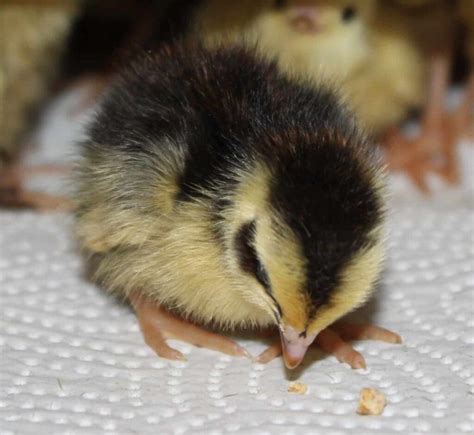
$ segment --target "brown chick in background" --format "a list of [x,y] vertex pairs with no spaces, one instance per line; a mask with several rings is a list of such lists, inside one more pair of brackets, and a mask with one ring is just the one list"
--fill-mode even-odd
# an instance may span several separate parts
[[21,187],[23,179],[33,172],[48,172],[55,168],[48,166],[26,169],[15,163],[24,144],[24,136],[31,125],[31,115],[48,93],[48,88],[57,70],[57,66],[69,29],[78,7],[78,0],[43,1],[39,0],[30,2],[9,0],[0,3],[0,40],[1,48],[0,89],[1,96],[0,113],[1,130],[0,141],[0,203],[4,205],[25,206],[35,206],[39,208],[56,207],[62,200],[48,195],[28,192]]

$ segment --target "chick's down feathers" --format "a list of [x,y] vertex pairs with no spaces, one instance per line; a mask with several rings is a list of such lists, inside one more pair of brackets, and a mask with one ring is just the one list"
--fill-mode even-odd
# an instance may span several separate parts
[[124,72],[106,96],[82,146],[83,157],[77,173],[77,234],[84,249],[93,258],[95,278],[125,298],[136,292],[198,322],[226,327],[286,324],[297,330],[319,331],[369,297],[383,257],[383,174],[371,144],[360,134],[352,118],[332,92],[301,82],[293,82],[281,75],[276,64],[260,58],[253,50],[233,47],[211,49],[179,44],[144,56]]

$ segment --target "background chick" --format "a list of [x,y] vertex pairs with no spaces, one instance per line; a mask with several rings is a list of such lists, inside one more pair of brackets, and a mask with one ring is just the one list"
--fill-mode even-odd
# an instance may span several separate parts
[[198,47],[177,45],[144,57],[124,73],[102,102],[99,114],[90,127],[77,178],[78,188],[77,232],[80,242],[95,264],[95,276],[106,288],[132,300],[147,342],[161,357],[180,358],[184,357],[165,343],[170,336],[235,355],[246,355],[246,351],[228,339],[189,322],[225,328],[279,326],[282,342],[263,354],[259,360],[267,361],[283,350],[286,365],[291,369],[300,363],[313,340],[356,368],[364,366],[363,357],[341,340],[364,336],[398,343],[398,335],[376,328],[342,326],[328,329],[331,324],[369,298],[383,258],[383,225],[384,206],[382,170],[371,153],[371,149],[333,93],[284,79],[275,65],[256,58],[254,53],[241,48],[222,48],[211,51]]
[[339,84],[361,67],[371,57],[371,45],[367,25],[374,12],[375,0],[356,1],[356,8],[353,1],[345,0],[299,0],[277,1],[264,0],[258,1],[244,0],[237,8],[227,3],[216,0],[205,0],[197,10],[194,19],[194,28],[211,45],[227,40],[256,44],[265,56],[277,59],[282,70],[290,74],[305,78],[311,77],[319,81],[323,79]]
[[0,113],[1,130],[0,141],[0,202],[12,202],[34,204],[41,206],[54,204],[55,200],[46,195],[32,194],[21,189],[21,180],[26,174],[21,169],[9,167],[10,163],[17,157],[24,142],[24,135],[30,125],[31,116],[47,93],[52,79],[55,75],[62,50],[72,21],[75,16],[79,1],[73,0],[24,2],[9,0],[0,4],[0,40],[1,48],[0,89],[1,96]]
[[276,57],[282,70],[292,75],[314,79],[315,83],[323,81],[341,88],[347,101],[353,108],[360,123],[371,133],[382,135],[391,127],[395,126],[406,118],[412,109],[422,105],[426,94],[426,60],[413,38],[405,29],[403,19],[399,22],[388,13],[385,7],[373,1],[325,0],[292,0],[277,2],[242,2],[242,7],[234,8],[227,3],[216,0],[207,0],[197,9],[194,26],[197,32],[203,34],[210,45],[226,39],[257,43],[262,53],[271,58]]

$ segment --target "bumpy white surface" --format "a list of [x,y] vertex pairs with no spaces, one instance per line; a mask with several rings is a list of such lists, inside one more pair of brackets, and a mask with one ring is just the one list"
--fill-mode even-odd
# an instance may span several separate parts
[[[355,371],[315,350],[308,355],[302,368],[294,373],[285,372],[281,359],[261,365],[180,343],[173,343],[188,357],[188,362],[171,362],[158,358],[144,344],[133,313],[82,278],[82,264],[70,236],[71,216],[0,212],[0,434],[179,434],[184,433],[211,434],[229,433],[248,434],[458,434],[474,432],[474,322],[473,309],[474,261],[472,189],[464,188],[421,203],[415,196],[397,194],[393,202],[390,223],[390,252],[386,271],[376,299],[358,315],[397,331],[405,338],[402,346],[360,341],[355,347],[366,356],[368,369]],[[356,415],[359,390],[365,387],[377,388],[387,396],[388,404],[382,416],[370,417]],[[295,378],[309,386],[308,394],[302,396],[287,393],[288,384]],[[265,342],[250,338],[240,340],[254,355],[264,349]]]

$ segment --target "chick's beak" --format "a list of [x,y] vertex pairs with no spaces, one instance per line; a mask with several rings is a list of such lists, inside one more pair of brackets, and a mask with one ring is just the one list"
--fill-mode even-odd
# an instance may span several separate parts
[[295,5],[290,8],[289,13],[289,21],[291,26],[297,31],[301,33],[314,33],[319,31],[321,27],[319,12],[317,8],[313,5],[301,4],[303,5]]
[[287,327],[280,333],[281,337],[283,358],[285,365],[288,369],[293,369],[300,365],[305,355],[308,348],[312,343],[316,337],[317,334],[305,335],[299,333],[291,327]]

